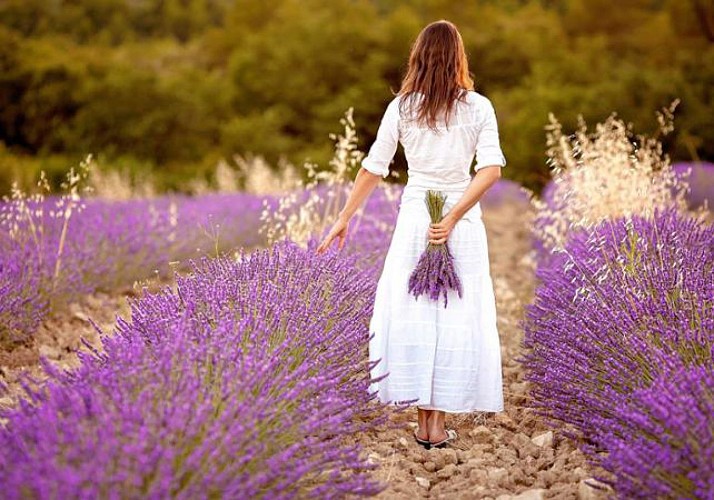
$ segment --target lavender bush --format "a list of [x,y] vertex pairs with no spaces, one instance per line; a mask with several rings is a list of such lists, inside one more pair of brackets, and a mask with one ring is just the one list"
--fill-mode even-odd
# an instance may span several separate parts
[[236,259],[203,260],[188,277],[178,277],[176,291],[168,288],[133,303],[131,321],[121,321],[114,336],[103,336],[104,353],[81,354],[81,367],[67,374],[45,365],[51,379],[41,390],[28,389],[32,400],[2,415],[9,421],[0,432],[0,488],[6,498],[89,498],[118,496],[160,498],[230,497],[253,498],[335,497],[374,494],[381,489],[367,475],[372,467],[346,437],[380,421],[380,406],[369,391],[368,363],[365,353],[374,280],[354,270],[354,261],[329,253],[319,256],[286,242]]
[[[703,224],[701,220],[681,213],[678,206],[655,210],[653,217],[637,216],[603,221],[593,229],[573,233],[561,252],[553,254],[552,262],[537,269],[536,276],[540,283],[533,302],[526,311],[524,347],[528,350],[521,360],[527,368],[526,379],[532,383],[532,406],[554,425],[568,424],[567,434],[582,442],[582,448],[596,461],[601,461],[600,450],[612,450],[614,435],[629,445],[644,446],[658,437],[651,435],[647,421],[634,419],[631,396],[654,386],[655,381],[677,376],[680,372],[702,366],[711,367],[714,362],[714,227]],[[711,468],[700,469],[688,462],[678,462],[679,446],[674,441],[660,445],[661,460],[667,459],[688,473],[711,477]],[[702,425],[694,411],[690,420],[665,419],[659,423],[672,432],[681,426],[696,427]],[[615,486],[627,474],[614,453],[603,465],[616,476]],[[676,477],[663,472],[650,483],[677,481]],[[615,432],[629,418],[629,432],[620,435]],[[669,472],[681,474],[675,466]],[[661,397],[676,397],[675,393]]]
[[[435,244],[430,242],[420,257],[415,268],[410,275],[408,285],[408,291],[417,298],[423,294],[427,295],[431,300],[438,301],[441,295],[444,299],[444,307],[448,305],[448,290],[455,290],[460,298],[463,292],[461,283],[456,271],[453,258],[447,243]],[[427,189],[425,196],[425,200],[432,224],[442,221],[443,209],[446,198],[442,193]]]

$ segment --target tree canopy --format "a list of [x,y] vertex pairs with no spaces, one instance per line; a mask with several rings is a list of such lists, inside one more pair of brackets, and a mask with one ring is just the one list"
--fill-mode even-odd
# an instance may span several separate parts
[[[665,145],[674,159],[714,159],[714,5],[701,0],[633,0],[616,4],[603,0],[478,0],[467,2],[440,0],[274,0],[270,3],[245,0],[5,0],[0,6],[0,191],[17,171],[15,158],[77,158],[91,152],[113,161],[122,160],[164,176],[172,188],[186,172],[199,170],[235,153],[260,153],[275,163],[282,155],[294,162],[327,160],[332,146],[327,135],[339,127],[338,121],[346,109],[353,106],[364,150],[371,144],[386,104],[398,88],[413,38],[426,23],[442,18],[452,20],[462,32],[478,89],[493,101],[499,120],[502,145],[509,163],[504,175],[537,190],[547,179],[543,128],[551,111],[567,126],[573,127],[579,113],[589,122],[601,121],[614,111],[644,132],[657,128],[654,112],[680,97],[675,134]],[[394,168],[405,169],[402,157]]]

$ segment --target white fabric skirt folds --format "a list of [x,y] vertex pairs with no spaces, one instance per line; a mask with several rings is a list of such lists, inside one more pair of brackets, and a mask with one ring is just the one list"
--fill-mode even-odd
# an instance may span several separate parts
[[[377,287],[373,313],[370,322],[369,356],[371,361],[379,361],[370,374],[374,377],[385,376],[372,384],[370,390],[377,391],[380,401],[387,403],[414,402],[418,407],[456,413],[479,411],[499,412],[504,410],[500,342],[497,328],[495,300],[489,265],[487,240],[479,202],[459,220],[449,237],[448,242],[463,289],[462,298],[450,290],[446,309],[442,298],[437,302],[423,296],[416,298],[408,292],[408,280],[428,242],[427,233],[430,221],[424,198],[426,189],[407,186],[402,196],[395,228]],[[445,211],[460,198],[463,190],[442,190],[447,196]]]

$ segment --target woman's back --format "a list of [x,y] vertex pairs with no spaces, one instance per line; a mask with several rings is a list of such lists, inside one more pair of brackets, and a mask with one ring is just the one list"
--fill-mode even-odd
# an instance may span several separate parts
[[477,162],[476,169],[490,165],[505,165],[505,160],[500,148],[495,112],[489,99],[474,91],[467,91],[463,99],[455,102],[447,124],[442,116],[433,128],[416,120],[416,110],[422,94],[413,94],[409,97],[397,96],[388,105],[382,120],[376,139],[362,165],[371,172],[386,176],[398,142],[403,145],[408,165],[408,186],[427,188],[463,188],[471,181],[470,169],[475,153]]

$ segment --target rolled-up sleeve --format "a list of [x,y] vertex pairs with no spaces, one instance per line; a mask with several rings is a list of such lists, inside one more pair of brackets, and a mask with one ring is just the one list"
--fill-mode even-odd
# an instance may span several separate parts
[[398,104],[399,98],[394,98],[387,107],[381,121],[376,138],[367,155],[362,161],[361,166],[366,170],[374,174],[386,177],[389,173],[389,166],[393,158],[396,151],[399,139],[399,111]]
[[506,165],[506,160],[500,146],[498,127],[494,108],[490,101],[487,100],[483,114],[483,118],[477,140],[476,147],[476,163],[475,170],[489,166],[497,165],[502,167]]

